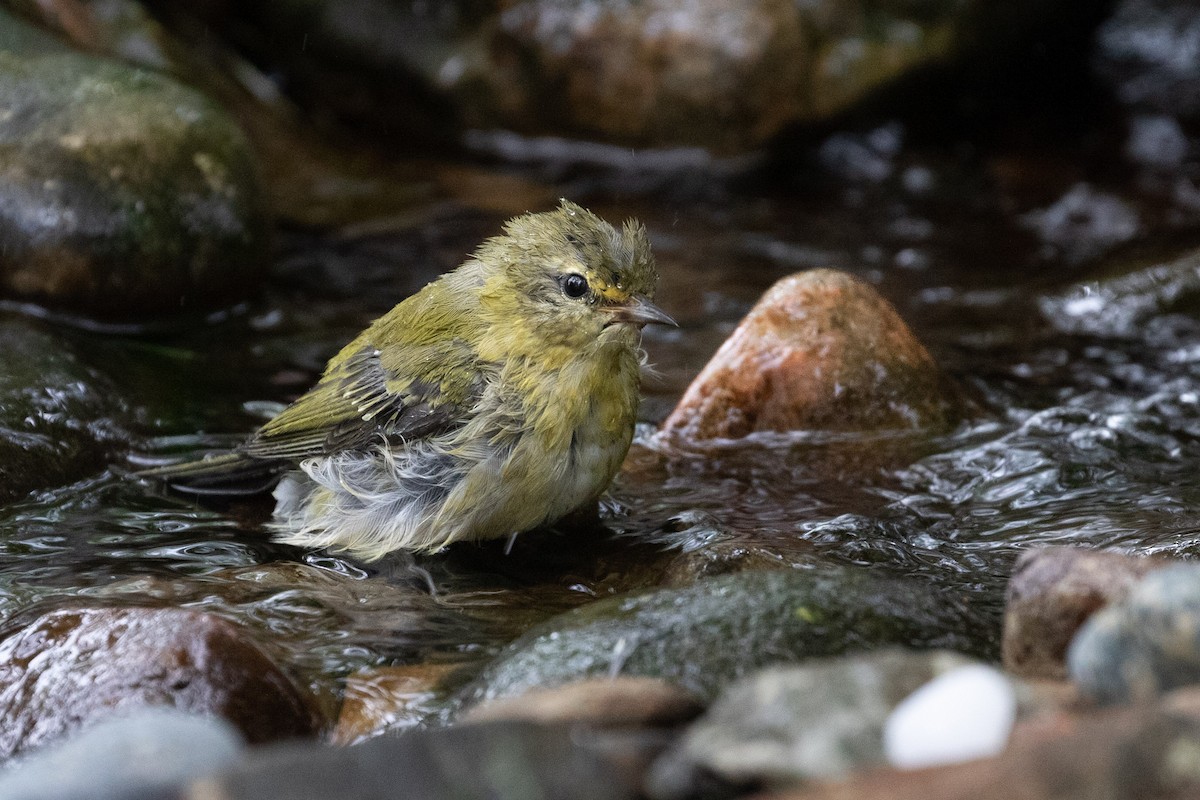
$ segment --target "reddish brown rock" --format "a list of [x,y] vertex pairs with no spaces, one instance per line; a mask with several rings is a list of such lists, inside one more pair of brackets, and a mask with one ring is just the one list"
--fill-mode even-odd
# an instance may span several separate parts
[[633,4],[595,3],[585,9],[559,0],[521,0],[500,16],[500,33],[491,44],[496,55],[488,73],[495,114],[515,121],[533,119],[541,126],[565,126],[580,134],[628,142],[698,144],[731,151],[760,145],[790,121],[812,111],[804,88],[816,70],[816,53],[802,14],[790,0],[702,0],[681,12],[674,0],[652,0]]
[[1170,561],[1068,547],[1051,547],[1027,552],[1018,561],[1008,584],[1002,649],[1004,666],[1011,672],[1024,677],[1062,679],[1067,675],[1065,660],[1067,649],[1076,632],[1093,613],[1126,596],[1134,583],[1150,570],[1167,565]]
[[702,713],[703,707],[691,694],[666,681],[645,677],[619,677],[611,679],[584,680],[549,689],[535,689],[518,696],[494,700],[471,709],[462,720],[466,722],[525,719],[541,723],[580,722],[599,727],[646,726],[671,726],[689,721]]
[[66,736],[89,723],[141,706],[165,706],[222,717],[235,724],[251,743],[314,734],[320,723],[311,696],[282,672],[245,631],[229,621],[207,613],[180,609],[126,608],[80,608],[51,611],[0,642],[0,756],[12,756]]
[[949,411],[943,380],[931,356],[900,318],[894,308],[870,286],[846,273],[823,269],[794,274],[776,283],[762,298],[695,379],[663,426],[663,434],[695,440],[741,437],[756,431],[820,430],[843,431],[917,428],[945,424]]
[[438,697],[441,680],[453,669],[453,665],[435,664],[415,664],[366,670],[350,676],[346,682],[344,700],[331,739],[334,744],[349,745],[372,737],[385,731],[411,727],[432,710],[430,703]]

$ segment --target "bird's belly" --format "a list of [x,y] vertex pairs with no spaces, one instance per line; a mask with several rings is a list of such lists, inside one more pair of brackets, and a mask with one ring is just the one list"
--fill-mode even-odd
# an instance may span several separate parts
[[[481,413],[470,423],[443,436],[411,442],[396,450],[385,447],[366,453],[344,453],[303,462],[303,472],[289,477],[279,486],[274,527],[281,542],[340,548],[370,560],[396,549],[434,551],[454,541],[503,537],[554,522],[600,496],[620,467],[631,442],[637,400],[635,363],[631,375],[607,372],[600,391],[581,396],[551,397],[539,411],[513,404],[498,392],[495,413]],[[596,386],[598,381],[562,380],[563,387]]]
[[558,503],[552,514],[561,517],[600,495],[618,470],[629,447],[629,438],[623,437],[589,435],[587,431],[578,431],[558,484]]

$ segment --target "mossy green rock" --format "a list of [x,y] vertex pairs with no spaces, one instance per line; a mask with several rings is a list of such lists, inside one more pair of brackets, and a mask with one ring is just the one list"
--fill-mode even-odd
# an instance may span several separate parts
[[34,490],[66,484],[102,469],[120,443],[128,439],[117,420],[125,414],[125,406],[111,382],[78,359],[65,341],[20,321],[0,321],[0,503],[12,501]]
[[786,570],[738,574],[699,581],[690,587],[609,598],[552,618],[509,645],[458,698],[462,706],[592,676],[621,675],[660,677],[703,697],[711,698],[731,680],[761,666],[864,650],[889,642],[916,648],[940,647],[966,652],[979,651],[977,615],[970,614],[966,599],[915,581],[886,577],[866,568],[828,568],[808,570]]
[[162,74],[75,52],[0,10],[0,293],[10,298],[110,319],[162,313],[243,297],[264,265],[266,218],[255,162],[244,135],[230,117],[202,95]]

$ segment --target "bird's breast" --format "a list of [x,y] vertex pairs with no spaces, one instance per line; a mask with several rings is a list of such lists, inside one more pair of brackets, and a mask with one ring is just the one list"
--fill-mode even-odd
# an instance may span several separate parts
[[619,351],[588,361],[582,359],[559,370],[552,380],[554,400],[540,411],[541,429],[545,436],[542,445],[553,457],[563,493],[579,504],[599,494],[619,469],[632,439],[638,400],[638,363],[634,353]]

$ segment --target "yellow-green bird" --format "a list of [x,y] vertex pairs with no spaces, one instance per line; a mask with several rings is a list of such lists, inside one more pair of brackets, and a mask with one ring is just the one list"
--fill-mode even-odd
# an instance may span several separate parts
[[555,211],[522,215],[505,223],[503,235],[486,240],[464,264],[423,288],[376,321],[334,357],[315,386],[230,453],[142,473],[197,493],[218,493],[248,478],[281,474],[272,526],[278,541],[309,548],[332,548],[371,561],[395,550],[434,552],[453,542],[505,537],[551,523],[598,498],[617,472],[631,443],[638,400],[641,328],[648,323],[676,324],[652,302],[658,276],[644,228],[634,220],[617,230],[584,208],[564,200]]

